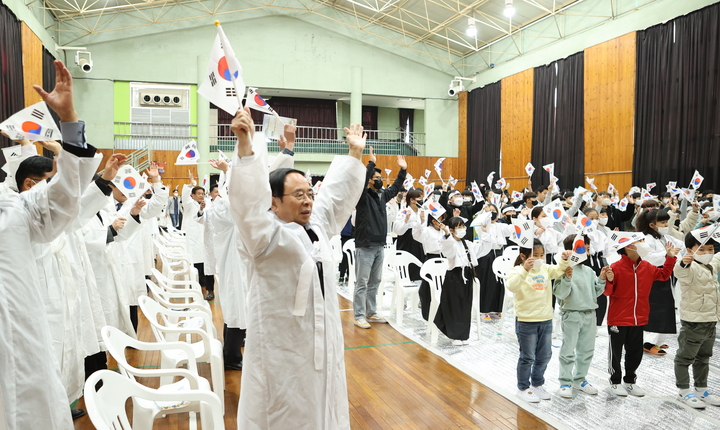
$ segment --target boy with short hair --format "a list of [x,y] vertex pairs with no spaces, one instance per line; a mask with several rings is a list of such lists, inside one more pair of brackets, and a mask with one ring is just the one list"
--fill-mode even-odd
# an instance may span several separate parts
[[[714,246],[712,240],[702,244],[691,231],[685,237],[686,255],[676,263],[674,273],[680,284],[681,295],[680,308],[681,329],[678,338],[679,349],[674,360],[674,368],[677,386],[681,400],[689,406],[698,409],[705,408],[706,404],[720,407],[720,397],[709,392],[707,383],[709,368],[709,359],[713,354],[716,332],[716,325],[720,312],[720,285],[717,274],[720,269],[720,253],[714,255]],[[690,388],[689,365],[693,366],[694,391]]]
[[[563,342],[560,351],[560,364],[559,377],[560,385],[559,396],[566,398],[572,398],[573,389],[592,395],[598,394],[598,390],[589,383],[586,378],[594,353],[596,331],[595,310],[598,306],[597,297],[603,294],[607,279],[613,280],[613,275],[607,266],[601,269],[600,277],[596,276],[595,272],[589,265],[581,263],[572,267],[568,267],[559,282],[554,282],[553,293],[561,306]],[[573,250],[576,236],[571,234],[563,242],[565,250]],[[591,245],[589,236],[583,236],[583,240],[577,240],[587,251]],[[589,258],[584,261],[589,263]]]
[[[616,396],[625,396],[629,394],[639,397],[644,396],[646,392],[636,385],[636,371],[640,364],[643,354],[643,328],[649,321],[649,297],[653,282],[657,280],[667,280],[671,275],[679,248],[674,248],[671,242],[666,243],[666,259],[661,269],[643,260],[650,252],[650,247],[646,244],[644,234],[638,233],[612,232],[610,239],[613,243],[612,248],[621,255],[621,259],[611,265],[613,280],[606,281],[605,295],[609,297],[609,306],[607,318],[608,330],[610,337],[609,365],[611,390]],[[625,364],[626,376],[622,377],[621,357],[623,348],[625,352]]]

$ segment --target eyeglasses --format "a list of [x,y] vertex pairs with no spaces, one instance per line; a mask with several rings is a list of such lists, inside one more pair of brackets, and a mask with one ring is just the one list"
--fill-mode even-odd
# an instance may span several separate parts
[[308,192],[297,191],[293,193],[287,194],[283,194],[283,196],[292,196],[296,198],[297,200],[302,201],[306,198],[310,200],[314,200],[315,196],[315,194],[312,190],[306,191]]

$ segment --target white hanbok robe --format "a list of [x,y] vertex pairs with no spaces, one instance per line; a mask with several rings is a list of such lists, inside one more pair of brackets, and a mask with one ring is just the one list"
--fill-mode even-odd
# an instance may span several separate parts
[[182,192],[183,218],[181,228],[186,234],[188,248],[193,264],[204,263],[204,226],[196,221],[196,216],[201,206],[191,197],[192,189],[192,185],[184,185]]
[[91,157],[78,157],[63,150],[57,158],[58,172],[50,183],[41,182],[30,191],[20,194],[6,194],[0,198],[0,241],[14,246],[0,247],[0,265],[7,269],[0,271],[0,396],[4,405],[5,422],[0,423],[11,430],[39,429],[68,430],[73,428],[66,393],[61,382],[60,368],[52,349],[49,324],[45,316],[42,287],[37,278],[38,270],[32,248],[33,243],[50,242],[60,235],[77,215],[82,190],[90,183],[99,161]]
[[[354,157],[337,156],[330,167],[314,206],[309,226],[320,240],[312,243],[304,227],[294,223],[284,223],[270,211],[271,197],[267,166],[262,157],[254,155],[233,162],[230,184],[230,203],[242,243],[250,257],[249,266],[247,336],[237,421],[239,430],[268,429],[329,430],[350,429],[342,327],[339,312],[332,253],[329,238],[340,233],[365,187],[365,166]],[[321,293],[319,277],[315,262],[324,264],[324,299]]]

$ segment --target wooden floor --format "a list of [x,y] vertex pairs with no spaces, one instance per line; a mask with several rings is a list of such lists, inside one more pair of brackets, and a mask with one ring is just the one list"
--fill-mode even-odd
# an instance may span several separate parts
[[[552,429],[550,426],[455,368],[439,357],[400,334],[387,324],[374,324],[372,329],[367,330],[354,327],[352,310],[341,312],[346,346],[345,357],[347,372],[351,426],[352,430],[379,429],[524,429]],[[225,425],[228,430],[237,429],[236,418],[241,371],[226,371],[225,408]],[[156,420],[154,429],[171,430],[188,429],[186,413]],[[132,365],[154,367],[159,364],[159,353],[147,354],[133,350],[127,354]],[[139,340],[154,341],[148,322],[140,315]],[[95,429],[87,416],[75,421],[75,430]],[[222,333],[222,319],[218,305],[213,302],[214,321],[220,336]],[[200,375],[210,379],[209,365],[199,364]],[[348,309],[352,307],[349,301],[340,297],[340,309]],[[139,380],[150,387],[157,387],[159,380]],[[114,360],[110,359],[108,367],[116,367]],[[76,407],[85,408],[82,399]]]

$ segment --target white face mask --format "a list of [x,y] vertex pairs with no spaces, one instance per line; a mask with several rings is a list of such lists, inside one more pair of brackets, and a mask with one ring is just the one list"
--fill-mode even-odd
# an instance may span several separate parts
[[464,202],[472,202],[472,197],[465,197],[463,198]]
[[607,225],[608,221],[609,218],[599,218],[598,221],[599,224],[603,226]]
[[611,200],[606,198],[601,201],[601,205],[604,206],[610,206],[611,202]]
[[456,228],[455,232],[455,236],[460,238],[464,238],[466,234],[467,230],[465,227],[459,227],[461,228]]
[[456,206],[462,206],[464,201],[463,198],[459,197],[453,199],[453,204]]
[[596,227],[597,229],[599,224],[598,220],[591,220],[592,227],[596,229]]
[[650,246],[646,243],[642,242],[639,242],[634,244],[636,247],[636,251],[640,257],[644,259],[651,251],[651,250]]
[[669,232],[669,227],[658,227],[658,233],[660,233],[662,235],[667,235]]
[[552,218],[548,217],[544,217],[539,220],[542,227],[546,229],[552,226],[553,222]]
[[669,199],[665,198],[661,201],[663,201],[663,203],[667,205],[669,203]]
[[536,270],[537,270],[541,269],[544,265],[545,264],[544,260],[540,259],[536,260],[535,259],[533,269]]
[[694,258],[698,263],[705,264],[710,264],[714,256],[715,255],[711,253],[709,254],[696,254],[695,253]]

